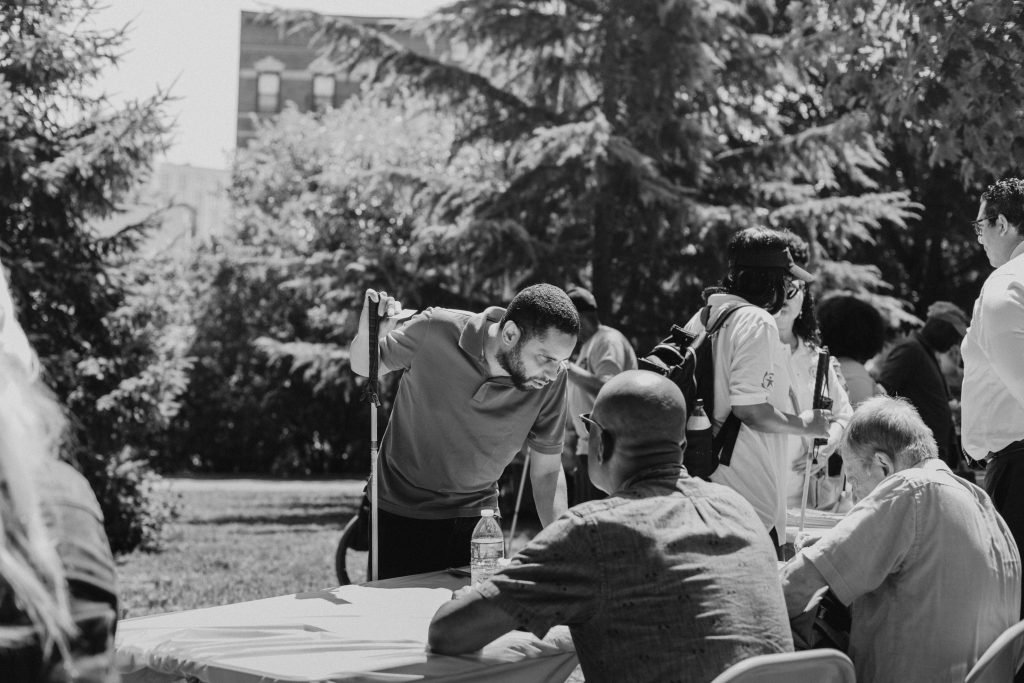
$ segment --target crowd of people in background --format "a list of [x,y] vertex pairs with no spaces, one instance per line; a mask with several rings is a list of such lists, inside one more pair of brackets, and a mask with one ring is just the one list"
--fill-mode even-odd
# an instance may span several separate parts
[[[380,579],[469,564],[470,537],[482,507],[497,508],[497,480],[517,454],[528,450],[534,499],[543,530],[491,578],[456,595],[432,620],[428,642],[437,653],[471,652],[509,629],[524,628],[540,636],[556,623],[569,625],[587,681],[709,680],[748,656],[793,650],[790,623],[826,588],[854,612],[848,649],[861,681],[961,681],[989,644],[1023,615],[1021,552],[1024,526],[1024,179],[998,181],[983,194],[973,227],[993,267],[969,316],[950,302],[933,302],[919,330],[896,333],[870,301],[848,293],[817,292],[806,242],[791,233],[756,227],[739,231],[728,243],[728,272],[705,292],[707,307],[686,321],[686,330],[697,334],[721,316],[724,322],[708,340],[714,357],[714,430],[733,420],[738,426],[729,454],[706,480],[691,477],[683,466],[687,409],[683,393],[671,380],[637,368],[637,352],[622,333],[602,321],[590,290],[541,284],[522,289],[508,305],[473,313],[438,307],[411,313],[388,293],[367,290],[349,357],[356,373],[403,371],[376,469]],[[18,323],[6,282],[0,276],[0,666],[17,680],[109,680],[117,607],[115,569],[96,500],[84,479],[58,457],[64,416],[40,378],[39,366]],[[785,567],[787,510],[797,507],[846,513],[834,528],[803,538]],[[984,491],[967,466],[984,469]]]

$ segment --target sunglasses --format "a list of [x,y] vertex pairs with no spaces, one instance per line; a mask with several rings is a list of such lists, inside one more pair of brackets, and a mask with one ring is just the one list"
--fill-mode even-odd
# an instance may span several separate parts
[[591,413],[587,412],[579,415],[580,420],[583,422],[587,429],[588,436],[593,435],[593,428],[596,427],[604,431],[606,431],[601,424],[591,418]]
[[805,291],[807,284],[800,280],[794,280],[787,285],[786,292],[786,299],[791,300],[796,297],[798,293]]

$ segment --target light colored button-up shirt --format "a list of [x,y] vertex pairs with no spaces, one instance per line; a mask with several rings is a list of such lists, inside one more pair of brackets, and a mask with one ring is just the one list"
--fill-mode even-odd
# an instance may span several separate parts
[[979,488],[953,475],[946,464],[933,457],[885,479],[816,544],[800,551],[818,569],[838,598],[850,606],[853,615],[849,653],[860,681],[879,683],[926,681],[933,683],[960,683],[987,647],[1006,629],[1018,621],[1021,585],[1021,563],[1014,538],[987,495]]
[[962,389],[962,445],[972,458],[980,460],[1016,441],[1024,439],[1024,242],[1012,252],[1010,260],[991,274],[984,284],[974,307],[972,320],[961,347],[964,364],[964,379]]

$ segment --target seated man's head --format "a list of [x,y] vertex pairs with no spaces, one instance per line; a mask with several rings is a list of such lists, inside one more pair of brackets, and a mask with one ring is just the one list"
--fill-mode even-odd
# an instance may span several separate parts
[[885,478],[893,473],[913,467],[924,460],[938,457],[938,449],[933,435],[913,406],[904,399],[880,396],[865,400],[854,413],[839,445],[844,459],[844,471],[851,483],[855,500],[863,499]]
[[553,285],[539,284],[528,287],[517,294],[510,303],[500,323],[500,346],[496,354],[497,362],[511,378],[516,387],[522,390],[539,389],[555,378],[563,362],[571,356],[579,333],[580,323],[576,308],[564,291]]
[[682,459],[681,443],[685,435],[686,407],[682,393],[675,384],[663,376],[645,370],[631,370],[616,375],[603,386],[598,394],[592,411],[584,421],[590,431],[588,462],[591,481],[598,488],[608,493],[613,492],[627,479],[640,470],[654,465],[680,463]]

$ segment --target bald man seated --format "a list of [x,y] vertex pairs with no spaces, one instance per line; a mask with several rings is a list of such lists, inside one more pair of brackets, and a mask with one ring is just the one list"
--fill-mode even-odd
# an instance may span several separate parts
[[588,460],[590,479],[610,497],[576,505],[541,532],[490,579],[439,608],[430,625],[429,643],[435,653],[458,654],[474,651],[517,626],[543,637],[552,625],[568,624],[587,683],[606,681],[711,681],[729,666],[750,656],[793,650],[792,641],[773,548],[752,506],[731,488],[690,477],[681,463],[686,414],[683,396],[674,383],[650,371],[627,371],[612,378],[600,390],[591,414],[581,416],[590,429]]

